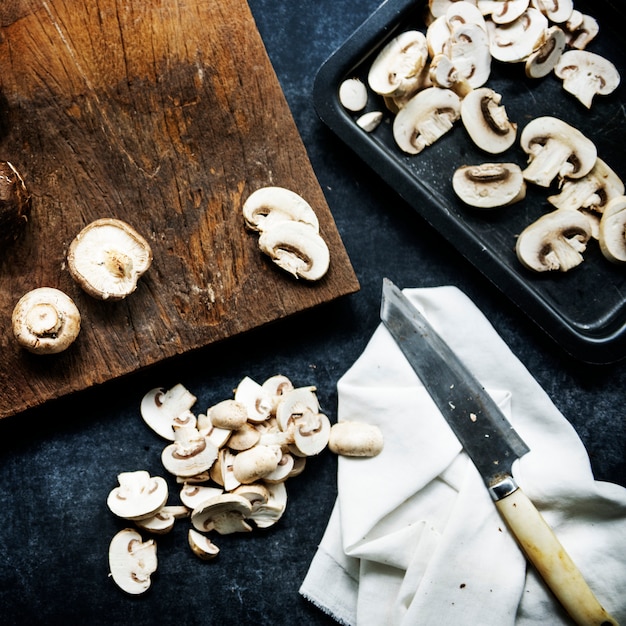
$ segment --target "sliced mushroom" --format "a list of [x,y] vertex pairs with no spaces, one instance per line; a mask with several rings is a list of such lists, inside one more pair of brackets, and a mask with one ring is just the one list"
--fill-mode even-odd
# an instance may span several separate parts
[[460,77],[465,80],[473,88],[481,87],[487,82],[491,71],[491,56],[488,33],[481,25],[474,23],[457,24],[453,30],[446,53],[450,58]]
[[383,114],[382,111],[369,111],[358,117],[355,123],[366,132],[373,132],[380,124],[383,118]]
[[445,13],[445,18],[451,31],[454,32],[457,28],[461,28],[469,24],[476,25],[486,31],[486,22],[483,14],[478,7],[476,2],[470,2],[464,0],[450,3]]
[[196,418],[190,411],[197,398],[192,394],[181,384],[177,384],[170,389],[156,388],[146,393],[142,399],[140,407],[141,416],[149,427],[161,437],[170,441],[175,441],[174,426],[195,426],[197,422]]
[[263,481],[266,483],[272,483],[283,482],[292,476],[295,464],[295,459],[293,455],[286,451],[281,451],[280,459],[276,468],[263,476]]
[[293,425],[294,433],[294,445],[300,455],[309,456],[317,455],[327,446],[330,434],[331,425],[328,417],[322,413],[307,410],[300,416],[296,418]]
[[460,98],[464,98],[467,94],[471,92],[472,88],[467,79],[461,77],[457,69],[451,59],[443,53],[437,55],[431,60],[429,72],[431,80],[434,86],[450,89],[456,93]]
[[587,209],[601,214],[610,200],[625,193],[624,182],[610,166],[598,157],[590,172],[581,178],[574,180],[568,180],[564,181],[558,194],[549,196],[547,200],[557,208],[574,210]]
[[343,456],[358,457],[375,457],[382,451],[384,444],[382,432],[378,426],[361,422],[351,421],[342,421],[333,425],[331,429],[328,445],[330,451]]
[[600,55],[584,50],[570,50],[563,53],[554,69],[555,74],[563,80],[563,89],[574,96],[587,108],[591,107],[594,96],[599,95],[608,95],[614,92],[620,82],[620,74],[613,63]]
[[284,482],[265,485],[268,489],[269,497],[266,503],[259,502],[253,506],[248,518],[253,521],[258,528],[268,528],[276,524],[281,518],[286,509],[287,501],[287,491]]
[[400,149],[409,154],[418,154],[425,148],[431,145],[451,129],[460,116],[461,102],[459,96],[451,90],[437,87],[431,87],[417,93],[396,116],[393,123],[393,136]]
[[347,110],[355,112],[361,111],[367,104],[368,97],[367,88],[363,82],[358,78],[350,78],[343,80],[339,87],[339,99],[341,103]]
[[547,188],[556,177],[575,179],[585,176],[592,168],[596,161],[597,151],[595,144],[578,130],[558,118],[546,116],[536,118],[527,124],[520,135],[520,144],[522,148],[529,156],[529,163],[523,172],[525,180]]
[[606,259],[614,263],[626,263],[626,196],[621,196],[613,199],[609,202],[605,209],[600,222],[599,235],[599,242],[602,253]]
[[504,24],[509,23],[517,19],[526,11],[529,6],[529,0],[478,0],[477,3],[478,8],[484,16],[489,16],[495,24]]
[[511,147],[515,141],[517,133],[517,124],[510,121],[505,108],[501,103],[502,96],[491,88],[483,87],[473,90],[467,94],[461,103],[461,120],[471,139],[481,149],[492,154],[499,154]]
[[320,409],[315,386],[308,387],[299,387],[291,390],[285,393],[276,407],[276,417],[279,428],[283,431],[288,431],[295,420],[306,412],[318,413]]
[[593,16],[581,13],[579,10],[574,9],[570,18],[563,26],[566,36],[568,45],[573,48],[581,50],[585,49],[592,40],[596,37],[599,32],[599,25],[597,21]]
[[286,188],[275,186],[267,186],[256,190],[245,201],[242,209],[245,222],[250,229],[262,232],[278,221],[293,221],[305,223],[312,227],[315,231],[319,231],[319,223],[316,213],[308,202],[298,194]]
[[8,244],[17,239],[25,229],[31,212],[31,197],[21,176],[13,164],[7,161],[0,161],[0,251]]
[[219,547],[215,544],[205,535],[192,528],[188,532],[188,543],[193,553],[200,558],[204,560],[211,560],[218,556],[219,552]]
[[566,272],[579,265],[583,260],[583,253],[591,236],[591,226],[588,219],[578,211],[562,210],[558,209],[544,215],[528,226],[524,230],[518,237],[516,245],[516,254],[521,263],[527,268],[537,272],[556,271]]
[[132,595],[140,594],[148,590],[151,584],[151,576],[157,569],[156,543],[152,539],[144,542],[141,536],[135,529],[126,528],[117,533],[110,542],[108,558],[111,576],[115,583],[124,591]]
[[460,199],[467,204],[479,208],[495,208],[509,205],[523,199],[526,194],[526,186],[521,169],[516,163],[484,163],[479,165],[464,165],[455,170],[452,180],[453,189]]
[[528,56],[525,62],[525,73],[530,78],[540,78],[549,74],[556,66],[566,46],[566,37],[564,32],[559,26],[551,26],[546,32],[545,42],[536,50]]
[[211,468],[218,455],[218,450],[209,439],[192,426],[183,426],[174,428],[175,441],[163,449],[161,459],[164,467],[172,474],[182,477],[193,476]]
[[124,519],[136,521],[153,517],[166,503],[168,496],[168,487],[166,481],[161,476],[151,476],[145,469],[132,472],[123,472],[118,475],[119,486],[110,491],[107,500],[107,505],[114,514]]
[[102,218],[89,223],[71,242],[67,255],[68,269],[72,277],[89,295],[102,300],[121,300],[135,291],[140,277],[149,269],[153,257],[150,245],[137,231],[128,224],[120,220],[111,218]]
[[136,525],[141,529],[151,533],[159,535],[169,533],[173,528],[176,520],[190,516],[190,510],[183,506],[163,506],[153,517],[135,521]]
[[232,432],[230,429],[223,428],[219,428],[213,425],[210,418],[205,414],[199,414],[197,420],[197,430],[206,437],[215,447],[220,448],[230,439]]
[[523,61],[543,44],[548,26],[548,20],[539,10],[530,7],[519,17],[508,24],[497,24],[492,21],[487,21],[490,46],[490,51],[493,58],[503,62],[514,63]]
[[39,287],[25,294],[19,299],[13,310],[12,317],[12,330],[17,343],[28,351],[37,354],[57,354],[67,349],[75,340],[80,332],[81,318],[79,311],[74,302],[68,295],[58,289],[47,287]]
[[370,87],[375,93],[385,96],[404,96],[408,94],[412,94],[421,87],[422,75],[428,59],[428,49],[425,35],[418,30],[409,30],[400,34],[387,43],[377,55],[370,67],[367,80]]
[[535,8],[545,15],[547,19],[556,24],[567,22],[567,21],[571,16],[574,6],[573,0],[530,0],[531,6]]
[[263,386],[246,375],[239,383],[235,391],[234,398],[236,401],[242,403],[246,408],[249,420],[253,423],[261,423],[269,418],[274,409],[274,405],[273,400]]
[[196,508],[201,503],[217,496],[222,495],[223,491],[222,487],[217,487],[199,484],[191,484],[185,483],[179,494],[181,501],[185,506],[192,510]]
[[272,376],[264,381],[261,385],[261,391],[269,396],[272,406],[271,413],[275,414],[276,407],[285,394],[293,390],[294,386],[291,380],[286,376],[280,374]]
[[323,238],[312,228],[306,224],[293,221],[283,221],[262,232],[259,238],[259,246],[263,252],[269,256],[275,264],[296,278],[301,278],[308,281],[316,281],[322,278],[328,271],[330,262],[330,255],[328,247]]
[[253,529],[245,520],[252,512],[252,506],[249,500],[242,496],[234,494],[223,494],[210,499],[199,505],[192,511],[191,520],[193,527],[200,532],[208,532],[213,530],[223,535],[239,532],[249,532]]

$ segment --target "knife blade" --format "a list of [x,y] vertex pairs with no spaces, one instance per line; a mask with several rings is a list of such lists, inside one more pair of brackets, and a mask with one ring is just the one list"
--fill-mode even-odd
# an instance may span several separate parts
[[576,623],[582,626],[617,626],[617,622],[602,606],[580,572],[540,513],[515,481],[512,470],[514,461],[528,452],[529,448],[512,426],[486,390],[424,317],[389,279],[385,278],[383,284],[381,319],[478,470],[496,506],[528,559],[534,566],[560,603]]

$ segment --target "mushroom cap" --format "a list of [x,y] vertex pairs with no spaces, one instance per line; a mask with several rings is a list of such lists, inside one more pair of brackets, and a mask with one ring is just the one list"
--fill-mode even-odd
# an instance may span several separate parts
[[492,154],[502,153],[514,144],[517,133],[517,125],[509,120],[504,106],[500,104],[502,96],[491,88],[483,87],[471,90],[461,101],[461,120],[471,139],[481,149]]
[[140,406],[140,414],[148,426],[164,439],[171,441],[175,440],[174,426],[194,426],[197,418],[189,411],[198,398],[192,394],[181,384],[177,384],[170,389],[155,388],[146,393],[142,399]]
[[464,165],[455,170],[452,180],[453,189],[460,199],[467,204],[479,208],[495,208],[505,206],[525,198],[526,186],[521,169],[516,163],[484,163],[479,165]]
[[327,244],[315,229],[304,223],[292,221],[282,221],[276,223],[270,228],[262,232],[259,238],[259,246],[263,252],[269,256],[275,264],[296,278],[300,278],[310,281],[315,281],[321,279],[329,269],[330,259],[330,254]]
[[600,222],[599,233],[599,242],[602,253],[606,259],[614,263],[626,263],[626,196],[621,196],[613,199],[609,202],[605,209]]
[[330,451],[340,455],[354,457],[373,457],[378,455],[382,451],[384,443],[382,432],[378,426],[362,422],[350,421],[343,421],[332,425],[328,445]]
[[255,425],[249,422],[247,422],[239,428],[232,431],[230,436],[228,439],[228,447],[234,451],[241,451],[249,449],[256,445],[259,441],[261,437],[261,433]]
[[527,268],[537,272],[556,271],[566,272],[580,264],[584,260],[582,255],[591,236],[591,225],[587,217],[578,211],[558,209],[544,215],[526,227],[518,237],[516,245],[516,253],[521,263]]
[[242,484],[254,483],[276,469],[281,459],[281,452],[279,446],[271,446],[258,444],[235,455],[233,463],[233,472],[236,479]]
[[56,354],[65,350],[74,342],[80,332],[81,322],[80,313],[73,300],[66,294],[58,289],[47,287],[39,287],[25,294],[19,299],[14,308],[12,315],[12,328],[14,336],[18,344],[30,352],[37,354]]
[[528,181],[547,188],[556,177],[577,179],[586,175],[594,166],[597,156],[597,149],[594,143],[579,130],[559,119],[551,116],[543,116],[531,120],[523,130],[520,136],[520,146],[529,156],[529,163],[524,171],[524,178]]
[[31,199],[23,179],[13,164],[7,161],[0,161],[0,250],[19,237],[27,224],[31,211]]
[[76,282],[90,295],[99,299],[121,300],[136,291],[138,279],[149,269],[152,262],[152,250],[147,241],[130,225],[120,220],[112,218],[103,218],[94,221],[84,227],[71,243],[67,254],[68,270]]
[[207,532],[213,530],[223,535],[238,532],[248,532],[253,529],[245,521],[252,512],[252,505],[248,499],[239,495],[228,493],[211,498],[200,504],[192,511],[191,520],[193,527],[200,532]]
[[600,55],[584,50],[569,50],[562,54],[554,68],[555,75],[563,80],[563,88],[578,99],[585,107],[590,108],[595,95],[609,95],[617,88],[620,82],[620,74],[613,63]]
[[244,203],[242,210],[246,226],[253,230],[262,232],[278,221],[290,221],[301,222],[310,226],[317,232],[319,228],[319,222],[316,214],[310,204],[298,194],[286,188],[277,186],[267,186],[258,189],[251,194]]
[[530,7],[514,21],[504,24],[498,24],[492,21],[487,21],[490,48],[491,56],[499,61],[512,63],[525,61],[527,57],[542,45],[548,28],[548,20],[541,12],[534,8]]
[[163,449],[161,459],[164,466],[170,473],[182,477],[190,477],[210,469],[218,455],[218,449],[209,439],[192,426],[175,427],[175,441]]
[[248,421],[248,415],[246,407],[244,404],[234,399],[227,399],[219,402],[208,409],[207,416],[210,420],[212,425],[217,428],[229,430],[236,430],[242,427]]
[[421,76],[428,60],[428,49],[425,35],[417,30],[407,30],[390,40],[379,52],[370,67],[367,79],[369,86],[375,93],[385,96],[402,96],[413,92],[420,87]]
[[135,529],[127,528],[118,532],[110,542],[108,558],[111,576],[116,584],[125,592],[135,595],[147,591],[151,584],[151,574],[155,572],[157,568],[156,544],[153,539],[143,542],[141,535]]
[[431,145],[451,129],[454,123],[460,117],[461,103],[459,96],[451,90],[437,87],[431,87],[417,93],[395,117],[393,124],[393,136],[400,149],[409,154],[418,154],[425,148]]
[[161,476],[151,476],[145,469],[131,472],[123,472],[118,475],[119,486],[111,490],[107,498],[107,505],[112,512],[119,517],[130,520],[140,520],[152,517],[165,505],[169,493],[166,481]]
[[556,66],[566,46],[566,36],[563,30],[558,26],[551,26],[546,32],[545,42],[536,50],[528,56],[525,62],[525,74],[530,78],[540,78],[549,74]]

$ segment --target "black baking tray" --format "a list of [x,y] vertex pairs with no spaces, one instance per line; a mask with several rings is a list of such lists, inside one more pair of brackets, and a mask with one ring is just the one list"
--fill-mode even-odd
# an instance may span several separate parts
[[[567,352],[581,361],[594,364],[613,363],[626,357],[626,267],[610,263],[602,256],[596,240],[589,243],[583,264],[568,272],[533,273],[522,267],[515,254],[516,235],[529,223],[553,208],[546,199],[556,188],[545,190],[529,185],[526,198],[522,202],[493,211],[472,210],[459,200],[452,190],[451,179],[454,170],[462,164],[492,161],[513,161],[524,167],[527,158],[517,143],[501,155],[488,155],[473,145],[460,121],[446,135],[417,155],[406,155],[397,148],[392,135],[392,115],[385,107],[382,99],[370,90],[366,111],[379,110],[385,113],[383,121],[373,133],[364,132],[355,122],[359,115],[345,110],[338,99],[338,89],[343,79],[357,77],[367,84],[367,72],[376,54],[391,38],[408,29],[425,30],[423,15],[427,3],[414,0],[387,0],[318,70],[313,87],[314,106],[321,120],[365,161],[374,171]],[[610,58],[624,80],[611,96],[596,96],[590,111],[563,90],[561,82],[553,73],[541,79],[526,79],[523,64],[505,64],[494,61],[488,86],[500,93],[509,118],[518,124],[518,135],[529,120],[542,115],[557,116],[582,131],[596,144],[599,156],[626,182],[626,103],[624,89],[626,77],[626,52],[620,30],[626,22],[626,8],[614,2],[585,2],[578,0],[574,7],[598,19],[601,31],[586,49]]]

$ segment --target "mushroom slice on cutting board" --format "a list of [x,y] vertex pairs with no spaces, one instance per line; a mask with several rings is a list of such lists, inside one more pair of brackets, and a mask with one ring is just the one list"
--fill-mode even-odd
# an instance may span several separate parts
[[599,241],[602,253],[606,259],[614,263],[626,263],[626,196],[621,196],[613,199],[609,202],[604,211],[600,222],[599,233]]
[[473,90],[466,95],[461,102],[461,120],[470,137],[476,146],[491,154],[499,154],[511,147],[515,141],[517,132],[517,125],[509,120],[505,108],[501,103],[502,96],[491,88],[482,87]]
[[591,224],[587,217],[578,211],[562,210],[558,209],[544,215],[525,228],[519,236],[516,245],[516,253],[520,262],[526,267],[537,272],[554,271],[566,272],[579,265],[583,260],[583,253],[591,236]]
[[465,204],[479,208],[496,208],[509,205],[523,199],[526,194],[526,184],[523,177],[521,168],[516,163],[485,163],[478,165],[467,165],[457,168],[452,179],[453,190]]
[[72,277],[89,295],[102,300],[120,300],[135,292],[139,278],[149,269],[152,262],[152,250],[147,241],[130,225],[120,220],[112,218],[102,218],[89,223],[71,242],[67,255],[68,269]]
[[135,529],[126,528],[117,533],[110,542],[108,558],[111,576],[116,584],[124,591],[130,594],[136,595],[147,591],[151,583],[151,574],[155,572],[157,567],[156,543],[152,539],[144,542],[141,536]]
[[527,124],[520,136],[520,146],[529,157],[529,163],[523,171],[525,180],[543,187],[549,187],[555,178],[566,179],[574,179],[581,178],[589,172],[595,164],[597,156],[597,150],[595,144],[577,129],[556,117],[543,116],[534,119]]
[[609,95],[616,90],[620,82],[620,74],[613,63],[600,55],[584,50],[569,50],[562,54],[554,69],[556,76],[562,79],[564,90],[576,97],[585,107],[590,108],[595,95]]
[[430,87],[418,93],[408,101],[405,107],[398,112],[393,123],[393,136],[399,148],[409,154],[417,154],[435,142],[452,128],[455,121],[460,119],[461,101],[458,95],[451,90],[437,87]]

